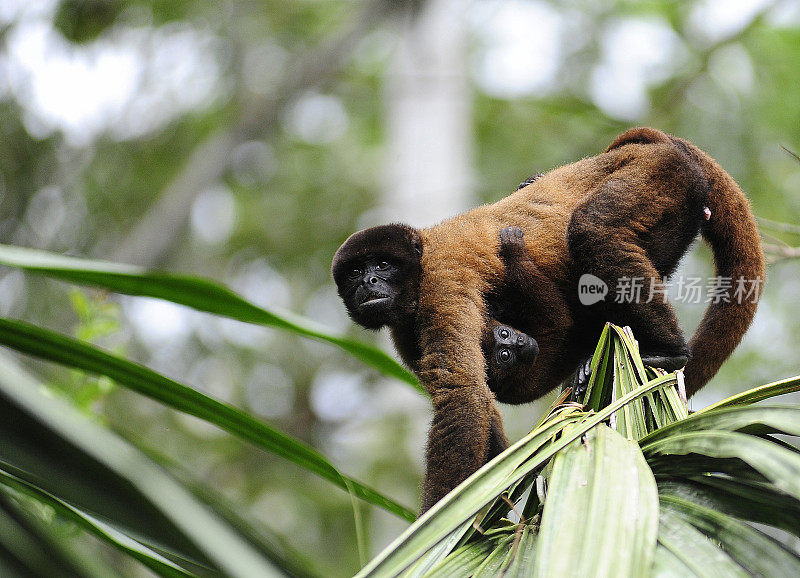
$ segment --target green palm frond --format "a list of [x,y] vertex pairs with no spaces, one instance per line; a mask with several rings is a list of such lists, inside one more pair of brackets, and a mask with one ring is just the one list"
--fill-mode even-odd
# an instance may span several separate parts
[[631,331],[607,324],[592,361],[592,376],[582,406],[572,403],[559,405],[529,434],[455,489],[361,571],[360,576],[616,576],[800,576],[800,558],[797,547],[800,530],[800,453],[785,437],[800,435],[800,406],[752,406],[753,402],[798,389],[797,377],[758,388],[690,416],[683,401],[681,372],[666,375],[643,365]]

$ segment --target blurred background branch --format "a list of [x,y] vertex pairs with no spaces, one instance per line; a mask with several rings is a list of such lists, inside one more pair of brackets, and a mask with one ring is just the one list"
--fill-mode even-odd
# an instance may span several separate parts
[[208,185],[221,177],[229,167],[236,146],[254,138],[269,138],[270,132],[276,129],[280,115],[297,95],[311,89],[323,87],[329,80],[339,73],[359,41],[389,16],[405,8],[414,9],[412,2],[395,2],[391,0],[364,1],[359,13],[353,21],[294,59],[285,68],[285,78],[275,85],[270,93],[255,99],[245,99],[241,104],[242,112],[232,127],[223,127],[198,144],[178,176],[173,179],[159,196],[158,200],[121,241],[113,254],[113,260],[151,267],[160,263],[164,255],[184,232],[194,199]]

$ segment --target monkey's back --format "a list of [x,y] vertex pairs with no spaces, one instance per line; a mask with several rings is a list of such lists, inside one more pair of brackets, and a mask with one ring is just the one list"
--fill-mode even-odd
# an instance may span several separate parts
[[537,265],[557,282],[565,283],[570,264],[565,258],[567,254],[567,230],[572,212],[579,202],[622,164],[625,160],[616,152],[604,153],[553,169],[525,187],[492,204],[482,205],[421,231],[426,254],[436,254],[434,268],[470,269],[491,285],[502,275],[502,264],[497,255],[499,246],[498,233],[501,228],[511,226],[520,227],[524,232],[527,247]]

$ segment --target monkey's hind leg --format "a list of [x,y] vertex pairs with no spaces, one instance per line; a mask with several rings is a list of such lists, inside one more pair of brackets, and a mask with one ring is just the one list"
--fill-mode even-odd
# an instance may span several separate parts
[[[646,364],[671,370],[684,366],[688,358],[689,352],[672,306],[664,299],[662,278],[641,243],[640,237],[647,221],[656,220],[663,208],[658,206],[658,199],[629,186],[622,179],[605,183],[587,197],[573,212],[568,228],[568,243],[570,254],[575,262],[577,275],[590,274],[602,280],[608,286],[608,293],[603,301],[581,306],[588,318],[601,318],[621,326],[630,325],[639,344],[643,360]],[[654,294],[651,287],[663,290]]]

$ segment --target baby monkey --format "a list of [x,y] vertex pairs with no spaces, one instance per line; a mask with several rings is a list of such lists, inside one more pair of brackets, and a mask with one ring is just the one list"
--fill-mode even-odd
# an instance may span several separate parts
[[484,331],[482,346],[486,362],[488,387],[497,395],[523,382],[530,371],[539,351],[538,343],[530,336],[507,325],[501,323],[494,319],[490,319]]
[[[503,280],[498,287],[486,296],[487,316],[481,343],[485,359],[488,386],[500,402],[515,404],[530,401],[529,391],[535,383],[538,372],[545,371],[550,367],[534,367],[540,348],[536,336],[547,338],[546,343],[559,346],[564,336],[550,333],[556,325],[552,318],[565,315],[566,304],[553,283],[541,273],[532,260],[525,246],[522,229],[518,227],[505,227],[499,231],[499,253],[505,268]],[[548,350],[548,358],[553,358],[552,352]]]

